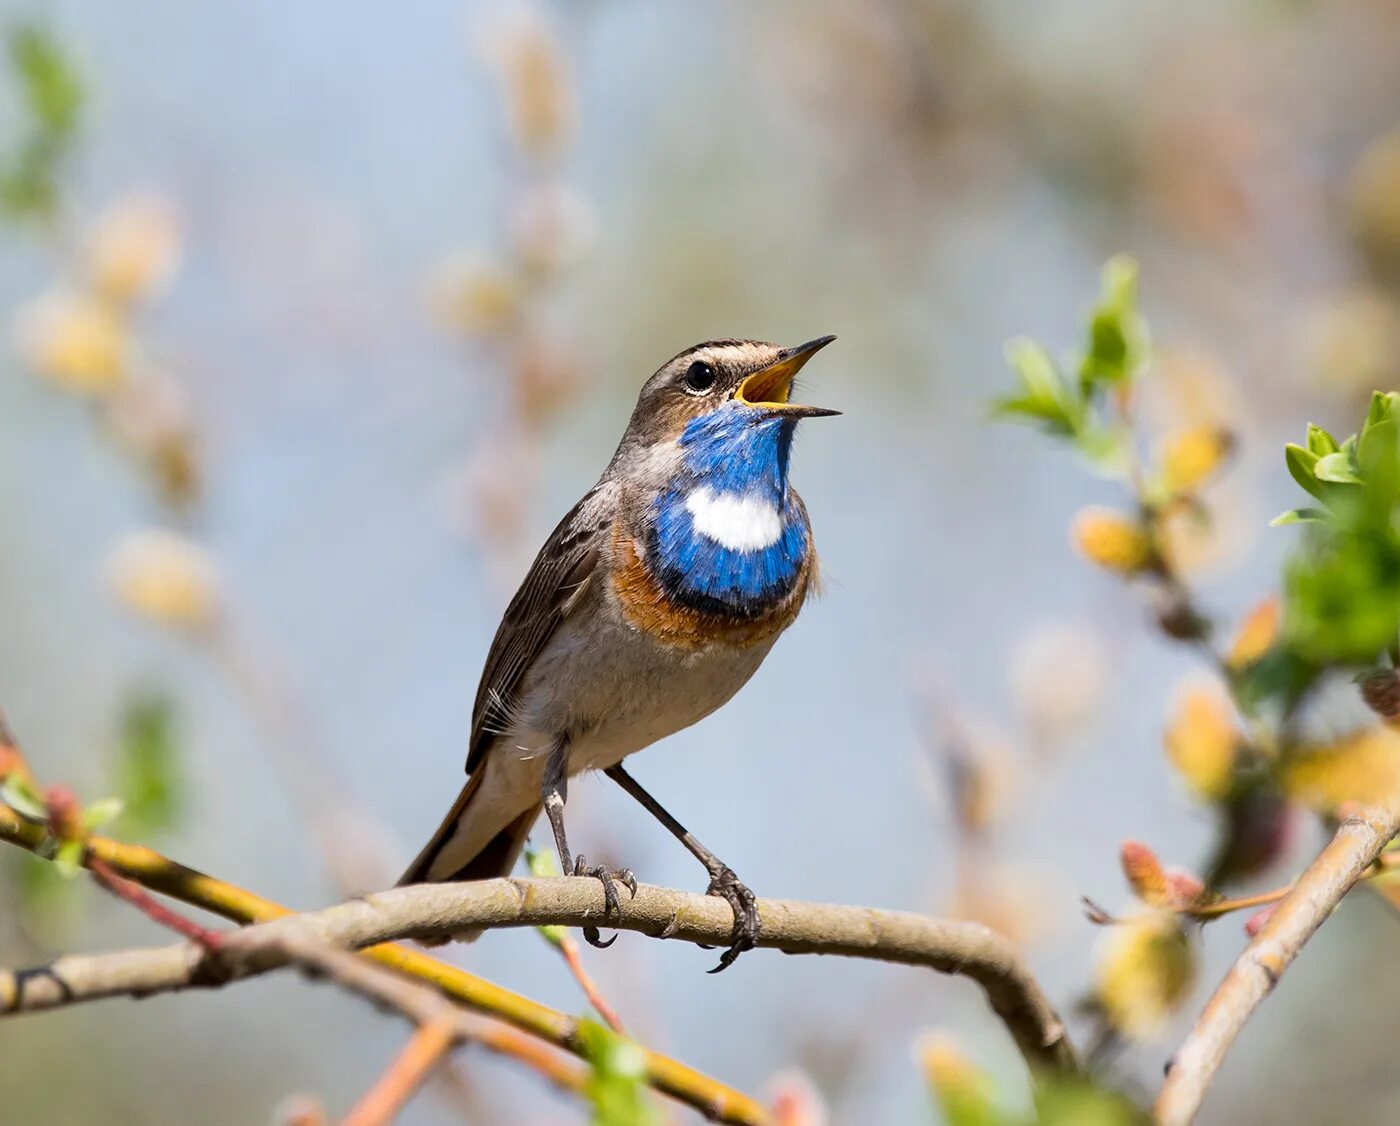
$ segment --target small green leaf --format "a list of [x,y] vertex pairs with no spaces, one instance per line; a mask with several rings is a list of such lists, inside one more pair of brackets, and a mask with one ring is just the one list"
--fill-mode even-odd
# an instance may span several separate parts
[[23,26],[10,33],[9,50],[11,64],[19,80],[31,113],[45,131],[61,137],[70,134],[76,125],[83,97],[81,82],[75,69],[54,38],[45,30],[37,26]]
[[1318,480],[1338,484],[1361,484],[1361,478],[1356,475],[1351,456],[1342,449],[1318,459],[1313,468],[1314,475]]
[[1315,452],[1289,442],[1285,447],[1286,465],[1294,479],[1303,489],[1318,499],[1322,499],[1322,489],[1315,476],[1314,469],[1320,457]]
[[647,1095],[645,1055],[635,1043],[591,1019],[582,1017],[578,1024],[577,1034],[584,1056],[593,1068],[585,1089],[585,1095],[592,1107],[591,1126],[657,1126],[659,1118]]
[[1396,403],[1400,400],[1400,392],[1383,393],[1375,390],[1369,405],[1367,417],[1363,426],[1362,435],[1373,426],[1377,424],[1395,418]]
[[1336,452],[1339,448],[1337,442],[1329,432],[1323,428],[1310,423],[1307,429],[1307,449],[1320,458]]
[[1130,258],[1119,256],[1110,260],[1104,267],[1100,300],[1090,315],[1089,338],[1079,375],[1081,389],[1087,394],[1101,386],[1111,386],[1127,381],[1135,375],[1146,353],[1147,334],[1145,325],[1138,311],[1137,296],[1138,265]]
[[1276,517],[1270,522],[1270,526],[1283,526],[1302,523],[1317,523],[1324,522],[1329,518],[1329,514],[1324,510],[1316,508],[1306,507],[1289,510]]
[[1071,392],[1045,349],[1035,342],[1021,338],[1009,342],[1006,348],[1006,358],[1020,378],[1024,393],[1005,397],[993,403],[993,414],[999,416],[1022,417],[1041,422],[1052,432],[1070,435],[1076,433],[1082,423],[1083,405]]
[[85,846],[83,842],[78,840],[66,841],[59,845],[53,858],[53,862],[59,872],[66,878],[72,878],[80,873]]
[[84,809],[82,817],[82,822],[84,829],[91,831],[109,823],[121,815],[125,804],[120,798],[110,797],[93,802]]
[[25,775],[15,772],[6,777],[0,787],[0,799],[26,818],[35,821],[46,821],[48,816],[45,801],[32,781]]
[[169,700],[161,695],[140,693],[129,701],[123,712],[115,766],[115,790],[125,802],[123,828],[142,837],[170,828],[177,821],[182,791],[179,767],[179,749],[175,731],[174,709]]
[[1149,1121],[1148,1115],[1123,1094],[1100,1085],[1094,1080],[1083,1078],[1064,1078],[1056,1076],[1048,1079],[1036,1087],[1036,1126],[1145,1126]]

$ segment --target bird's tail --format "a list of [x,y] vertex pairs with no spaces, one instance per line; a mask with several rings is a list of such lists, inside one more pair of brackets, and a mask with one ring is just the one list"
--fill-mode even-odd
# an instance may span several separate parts
[[[510,874],[522,851],[530,831],[542,807],[537,804],[500,826],[499,803],[492,800],[487,768],[484,763],[469,779],[440,826],[398,882],[398,887],[411,884],[489,879]],[[479,932],[453,936],[463,941],[471,941]]]

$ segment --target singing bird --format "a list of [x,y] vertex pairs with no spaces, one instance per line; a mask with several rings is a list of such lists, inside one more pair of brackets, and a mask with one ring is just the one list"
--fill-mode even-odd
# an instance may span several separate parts
[[749,340],[713,340],[688,349],[669,360],[646,382],[615,454],[601,477],[552,532],[504,614],[489,652],[474,704],[465,788],[399,884],[484,879],[511,871],[542,808],[549,819],[562,872],[601,879],[609,912],[619,909],[615,880],[636,891],[630,870],[613,872],[571,855],[563,822],[568,780],[580,772],[600,769],[643,805],[705,865],[710,877],[708,892],[730,903],[735,919],[731,943],[715,973],[755,944],[760,926],[753,893],[623,769],[622,759],[718,710],[749,680],[813,589],[817,563],[806,507],[787,479],[794,432],[800,419],[840,413],[789,401],[795,375],[834,336],[790,348]]

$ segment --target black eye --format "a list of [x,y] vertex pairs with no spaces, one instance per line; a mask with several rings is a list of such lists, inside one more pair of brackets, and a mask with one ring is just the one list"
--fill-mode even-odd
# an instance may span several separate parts
[[702,392],[711,388],[716,381],[716,373],[714,368],[709,364],[703,361],[694,361],[685,372],[684,380],[688,389],[695,392]]

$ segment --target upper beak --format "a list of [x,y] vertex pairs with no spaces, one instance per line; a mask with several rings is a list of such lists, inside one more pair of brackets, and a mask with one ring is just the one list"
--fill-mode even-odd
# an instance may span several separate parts
[[839,415],[839,411],[819,407],[793,404],[788,401],[795,376],[813,355],[837,337],[828,335],[783,351],[775,362],[748,375],[736,388],[735,397],[741,404],[789,417],[810,417]]

